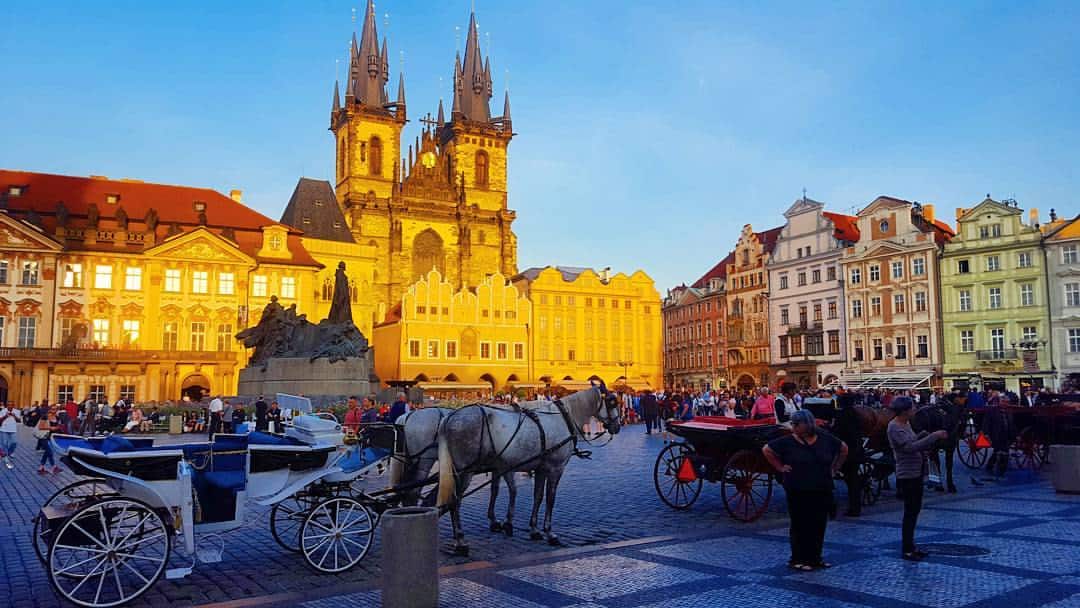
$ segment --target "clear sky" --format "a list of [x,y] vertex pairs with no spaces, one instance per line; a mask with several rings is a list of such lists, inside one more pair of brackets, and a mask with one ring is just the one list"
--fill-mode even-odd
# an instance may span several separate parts
[[[987,193],[1069,216],[1080,212],[1080,2],[906,2],[794,3],[475,0],[484,51],[491,52],[496,91],[492,113],[501,111],[501,89],[510,86],[516,137],[511,145],[510,206],[518,211],[519,265],[584,265],[650,272],[660,290],[695,279],[726,254],[745,222],[761,230],[783,223],[782,213],[805,189],[832,210],[853,212],[881,193],[938,205],[938,217],[952,221],[954,207],[976,204]],[[329,179],[333,169],[333,141],[327,130],[334,77],[342,72],[355,6],[362,15],[363,1],[188,2],[7,0],[0,3],[0,167],[81,175],[96,174],[244,191],[246,202],[277,219],[300,175]],[[405,60],[410,141],[419,129],[415,119],[449,97],[454,50],[463,36],[472,2],[384,0],[378,4],[380,34],[390,33],[392,83]]]

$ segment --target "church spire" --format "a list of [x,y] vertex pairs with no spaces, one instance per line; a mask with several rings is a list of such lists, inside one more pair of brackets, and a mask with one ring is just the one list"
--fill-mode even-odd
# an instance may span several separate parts
[[506,125],[509,125],[511,122],[511,109],[509,95],[509,90],[507,89],[504,96],[503,120]]
[[[359,103],[370,108],[381,108],[384,103],[385,91],[385,84],[388,80],[387,59],[380,51],[373,0],[368,0],[358,48],[354,38],[350,69],[350,74],[354,81],[347,92],[352,94]],[[383,40],[383,51],[386,51],[386,41]]]
[[339,87],[339,83],[336,79],[334,87],[332,110],[333,114],[337,112],[341,109],[341,104]]
[[479,35],[474,12],[470,17],[469,29],[465,49],[464,61],[459,57],[455,60],[454,97],[454,111],[451,118],[479,122],[488,122],[491,118],[488,102],[491,96],[492,84],[490,72],[490,64],[483,56],[479,42]]
[[443,100],[440,98],[438,106],[437,115],[437,124],[440,128],[445,122],[445,117],[443,104]]

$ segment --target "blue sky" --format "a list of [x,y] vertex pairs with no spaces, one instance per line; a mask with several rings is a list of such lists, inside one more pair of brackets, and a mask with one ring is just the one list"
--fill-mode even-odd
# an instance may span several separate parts
[[[662,290],[696,278],[726,254],[744,223],[761,230],[783,223],[782,213],[803,191],[835,210],[853,212],[881,193],[936,204],[943,220],[986,195],[1017,198],[1021,205],[1073,216],[1080,177],[1080,4],[1031,2],[873,3],[545,2],[475,0],[485,52],[491,52],[497,91],[492,110],[500,112],[502,88],[510,86],[516,137],[511,146],[511,207],[517,210],[521,268],[549,263],[647,271]],[[276,219],[300,175],[328,179],[333,169],[333,143],[327,129],[333,82],[354,26],[349,15],[363,2],[47,2],[8,0],[0,4],[0,167],[81,175],[95,174],[228,189],[242,188],[247,202]],[[395,82],[404,51],[408,107],[413,120],[447,99],[454,51],[466,28],[470,2],[378,2],[380,34],[389,33]],[[415,119],[405,131],[410,141],[418,129]]]

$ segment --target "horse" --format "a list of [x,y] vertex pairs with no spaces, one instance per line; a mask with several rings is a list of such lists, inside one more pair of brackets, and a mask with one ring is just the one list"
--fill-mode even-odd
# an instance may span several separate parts
[[[399,489],[403,504],[414,505],[420,502],[423,483],[430,475],[438,456],[438,435],[440,426],[443,420],[456,410],[446,408],[424,408],[409,411],[394,421],[399,430],[394,455],[391,459],[389,474],[389,487]],[[433,496],[429,495],[425,501],[432,502]]]
[[[438,460],[439,466],[438,507],[450,510],[456,554],[467,555],[469,550],[461,528],[460,505],[473,475],[488,472],[492,474],[493,493],[500,477],[507,482],[510,499],[505,521],[498,526],[511,532],[516,491],[512,477],[513,472],[532,472],[534,477],[534,498],[529,526],[531,540],[544,540],[555,547],[562,544],[552,531],[552,516],[558,484],[570,457],[578,453],[578,440],[588,440],[582,427],[594,416],[613,437],[620,429],[620,415],[618,399],[602,383],[552,402],[541,401],[527,402],[517,411],[481,405],[466,406],[444,418],[438,434]],[[537,527],[539,510],[542,500],[547,504],[542,532]],[[489,504],[492,529],[496,528],[493,509]]]
[[888,424],[895,415],[892,410],[885,408],[875,408],[863,405],[853,407],[857,419],[859,419],[861,435],[867,438],[867,448],[873,451],[886,452],[891,449],[887,436],[887,430]]
[[946,484],[949,493],[956,493],[957,489],[953,480],[953,472],[954,456],[958,448],[960,439],[962,419],[960,406],[944,400],[934,405],[926,406],[917,410],[912,419],[912,429],[918,432],[924,431],[931,432],[938,430],[944,430],[949,434],[946,439],[936,442],[932,449],[931,462],[938,475],[939,480],[936,487],[939,492],[945,490],[940,481],[941,463],[938,455],[943,451],[945,456]]

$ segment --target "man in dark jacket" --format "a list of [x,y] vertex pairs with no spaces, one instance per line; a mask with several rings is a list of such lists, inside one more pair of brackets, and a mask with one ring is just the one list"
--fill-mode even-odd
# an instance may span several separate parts
[[649,435],[656,424],[659,413],[659,406],[655,394],[651,391],[647,391],[640,399],[640,405],[643,417],[646,427],[646,433]]
[[404,392],[398,392],[395,401],[390,408],[385,419],[386,422],[394,422],[408,411],[408,403]]
[[855,410],[856,400],[855,394],[848,392],[838,395],[839,411],[834,422],[834,435],[846,444],[849,450],[848,455],[841,470],[848,493],[848,506],[845,515],[851,517],[857,517],[861,514],[862,482],[859,472],[859,468],[865,457],[861,425]]
[[255,411],[256,430],[265,432],[268,428],[268,418],[267,414],[268,410],[268,405],[261,394],[254,405]]

